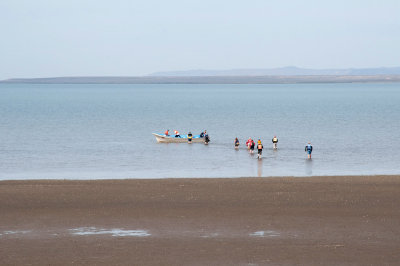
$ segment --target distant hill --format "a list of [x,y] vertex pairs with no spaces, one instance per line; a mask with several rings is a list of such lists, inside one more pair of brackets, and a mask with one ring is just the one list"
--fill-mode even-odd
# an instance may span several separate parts
[[106,76],[60,77],[38,78],[25,78],[11,79],[0,81],[0,83],[32,83],[53,84],[57,83],[64,84],[91,84],[89,83],[98,84],[247,84],[262,84],[301,83],[334,83],[357,82],[400,82],[400,67],[365,68],[363,69],[307,69],[295,67],[282,67],[284,68],[261,69],[244,69],[222,70],[198,70],[178,71],[158,72],[150,74],[146,76]]
[[329,75],[346,75],[394,75],[400,75],[400,67],[392,67],[370,68],[360,68],[338,69],[312,69],[300,68],[292,66],[287,67],[264,69],[243,69],[221,70],[199,70],[177,71],[156,72],[149,75],[150,76],[172,76],[176,77],[187,76],[299,76],[322,75],[322,76]]

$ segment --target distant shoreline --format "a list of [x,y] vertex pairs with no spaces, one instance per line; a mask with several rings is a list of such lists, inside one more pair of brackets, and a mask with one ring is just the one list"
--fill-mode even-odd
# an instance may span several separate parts
[[147,76],[125,77],[60,77],[38,78],[22,78],[2,80],[0,84],[81,84],[291,84],[314,83],[395,83],[400,82],[400,75],[310,75],[298,76],[292,75],[290,76],[167,76]]

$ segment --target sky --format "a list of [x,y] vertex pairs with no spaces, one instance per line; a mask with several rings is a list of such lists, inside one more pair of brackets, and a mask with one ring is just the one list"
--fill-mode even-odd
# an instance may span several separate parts
[[0,79],[72,76],[131,76],[144,75],[160,71],[203,69],[271,68],[289,66],[320,69],[327,68],[348,68],[389,67],[400,66],[400,0],[338,0],[332,1],[310,0],[251,0],[247,1],[225,0],[204,0],[200,1],[184,0],[140,0],[55,0],[0,0]]

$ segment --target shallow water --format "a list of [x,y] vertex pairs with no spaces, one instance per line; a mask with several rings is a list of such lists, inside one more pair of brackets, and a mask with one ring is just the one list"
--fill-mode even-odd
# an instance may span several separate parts
[[[399,174],[400,142],[398,135],[400,131],[400,84],[331,84],[237,85],[131,85],[109,84],[105,85],[77,84],[0,84],[0,179],[26,179],[57,178],[83,179],[124,178],[205,177],[280,176]],[[178,130],[184,135],[189,131],[196,135],[205,129],[210,133],[211,145],[196,144],[161,144],[156,142],[151,132],[164,133],[165,129]],[[243,144],[248,137],[262,140],[264,145],[263,160],[257,160],[257,155],[249,155]],[[304,148],[307,141],[311,141],[314,148],[312,160],[306,160]],[[271,140],[275,133],[279,139],[278,150],[273,152]],[[239,151],[233,148],[234,137],[239,137],[241,144]]]

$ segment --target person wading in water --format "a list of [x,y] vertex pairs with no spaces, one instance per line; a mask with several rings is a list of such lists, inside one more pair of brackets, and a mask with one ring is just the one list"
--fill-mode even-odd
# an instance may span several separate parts
[[258,158],[260,159],[262,155],[262,152],[263,146],[260,139],[259,138],[257,146],[258,152]]
[[311,159],[311,155],[313,148],[310,142],[307,142],[309,143],[305,146],[305,150],[307,153],[308,159]]
[[239,145],[239,141],[237,137],[236,136],[234,144],[236,149],[238,149]]
[[273,146],[273,150],[274,148],[276,151],[277,147],[278,139],[275,135],[272,139]]

